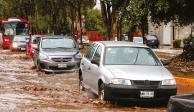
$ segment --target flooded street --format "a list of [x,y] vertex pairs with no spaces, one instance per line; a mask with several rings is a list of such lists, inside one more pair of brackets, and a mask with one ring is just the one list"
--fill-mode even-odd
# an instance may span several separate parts
[[[25,53],[11,52],[8,50],[4,50],[0,49],[0,112],[8,112],[12,111],[16,112],[25,111],[35,111],[39,112],[56,111],[58,112],[63,111],[71,112],[72,111],[95,112],[97,111],[104,112],[104,111],[111,112],[115,111],[122,112],[120,111],[127,112],[166,112],[166,107],[157,107],[153,106],[149,107],[137,105],[130,106],[126,104],[124,105],[119,105],[107,103],[100,102],[97,97],[88,91],[79,93],[78,82],[78,73],[50,74],[46,74],[42,72],[37,71],[33,68],[33,64],[32,60],[26,58]],[[187,93],[192,92],[188,90],[193,90],[192,86],[191,89],[187,90]],[[178,90],[180,94],[184,90]],[[179,89],[185,88],[181,86]]]

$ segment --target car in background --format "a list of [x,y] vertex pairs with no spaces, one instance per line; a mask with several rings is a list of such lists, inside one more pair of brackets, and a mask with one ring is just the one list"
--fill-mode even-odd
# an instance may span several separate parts
[[33,57],[34,53],[34,51],[33,47],[36,46],[37,46],[38,42],[38,40],[42,37],[44,37],[48,35],[41,34],[37,34],[35,35],[30,36],[29,40],[27,41],[26,50],[26,55],[30,57]]
[[121,41],[129,41],[128,34],[123,34],[121,37]]
[[80,62],[82,57],[78,47],[77,46],[75,41],[72,37],[68,36],[48,36],[40,38],[40,40],[37,47],[35,46],[34,45],[35,52],[33,58],[34,63],[37,69],[41,71],[48,72],[69,72],[78,71],[80,68]]
[[189,53],[193,53],[194,49],[194,37],[193,37],[189,39],[188,42],[185,43],[183,47],[183,52]]
[[176,82],[172,74],[165,68],[161,62],[150,48],[145,45],[126,42],[124,41],[102,41],[100,42],[94,42],[90,48],[86,52],[82,59],[79,74],[79,86],[80,90],[88,89],[98,95],[101,100],[111,100],[115,101],[120,100],[145,101],[155,101],[153,100],[168,101],[171,95],[176,95],[177,89]]
[[[87,35],[83,35],[82,37],[82,41],[83,45],[89,45],[90,41],[89,42],[89,37]],[[81,38],[80,38],[77,40],[78,44],[81,44]]]
[[159,48],[159,38],[155,35],[147,35],[146,38],[146,45],[153,48]]
[[19,50],[24,51],[26,50],[26,41],[29,37],[30,36],[19,35],[15,35],[12,42],[10,49],[13,51]]
[[143,37],[133,37],[133,42],[139,44],[144,44],[144,40]]

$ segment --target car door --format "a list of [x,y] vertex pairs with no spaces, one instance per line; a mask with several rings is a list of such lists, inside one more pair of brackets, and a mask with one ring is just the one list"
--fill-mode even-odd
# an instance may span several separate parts
[[91,60],[97,47],[97,45],[95,42],[88,50],[85,54],[81,62],[81,67],[82,73],[83,81],[85,85],[90,87],[89,82],[90,77],[90,73],[89,72],[91,68],[90,69],[91,64]]
[[98,90],[98,79],[100,76],[100,64],[102,52],[102,46],[99,45],[96,51],[95,52],[93,57],[92,60],[94,63],[92,64],[91,62],[90,70],[88,71],[90,75],[89,84],[90,84],[92,89],[97,92]]

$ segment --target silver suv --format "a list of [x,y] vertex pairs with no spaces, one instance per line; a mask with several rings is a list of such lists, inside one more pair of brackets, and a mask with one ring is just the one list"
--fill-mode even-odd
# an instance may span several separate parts
[[35,47],[34,46],[35,51],[33,59],[35,65],[39,70],[47,72],[65,72],[78,71],[80,68],[81,55],[75,41],[72,37],[54,36],[46,36],[48,37],[43,37],[39,40],[37,48]]
[[162,100],[167,101],[171,95],[175,95],[177,91],[176,83],[174,78],[170,72],[166,69],[151,49],[144,45],[126,42],[106,41],[98,42],[93,43],[91,47],[88,50],[83,57],[81,61],[81,65],[79,73],[79,85],[81,90],[84,90],[85,88],[89,89],[93,92],[98,95],[101,100],[130,100],[134,101],[143,100]]

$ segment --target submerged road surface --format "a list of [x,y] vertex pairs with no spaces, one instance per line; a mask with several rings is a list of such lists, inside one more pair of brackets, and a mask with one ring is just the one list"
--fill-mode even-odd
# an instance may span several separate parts
[[69,112],[73,111],[92,112],[118,112],[122,112],[120,111],[127,112],[166,112],[166,108],[153,104],[146,104],[142,103],[130,104],[130,102],[127,103],[115,104],[100,102],[97,97],[88,91],[83,92],[79,92],[78,83],[78,73],[51,74],[47,74],[37,71],[33,67],[33,63],[31,59],[26,58],[25,53],[17,52],[11,52],[8,50],[4,50],[0,49],[0,112],[8,112],[12,111],[17,112],[23,111],[44,112],[50,112],[57,111],[55,112],[65,111]]

